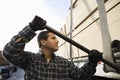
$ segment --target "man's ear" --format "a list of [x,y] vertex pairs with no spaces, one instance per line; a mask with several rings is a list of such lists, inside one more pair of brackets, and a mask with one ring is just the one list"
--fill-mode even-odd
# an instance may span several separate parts
[[42,46],[43,44],[44,46],[46,42],[43,38],[41,41]]

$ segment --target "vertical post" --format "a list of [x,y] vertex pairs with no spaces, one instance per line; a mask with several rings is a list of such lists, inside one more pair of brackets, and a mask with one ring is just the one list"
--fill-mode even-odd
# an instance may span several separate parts
[[[72,32],[73,20],[73,15],[72,11],[73,13],[72,9],[73,7],[72,0],[71,1],[70,14],[71,14],[70,17],[70,39],[72,39]],[[73,52],[72,54],[73,50],[72,49],[72,44],[70,42],[70,57],[72,64],[73,62],[73,57],[72,59],[73,55],[72,57]]]
[[[96,0],[98,5],[99,14],[100,18],[100,26],[102,38],[103,48],[103,57],[107,60],[113,63],[113,60],[111,48],[111,39],[108,27],[107,18],[105,9],[104,0]],[[116,70],[114,69],[109,66],[105,64],[104,63],[104,68],[105,72],[114,71]]]

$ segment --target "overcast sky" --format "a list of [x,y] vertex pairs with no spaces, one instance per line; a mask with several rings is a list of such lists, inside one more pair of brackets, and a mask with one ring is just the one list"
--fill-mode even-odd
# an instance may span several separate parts
[[[47,24],[54,28],[54,29],[59,30],[63,26],[66,16],[69,12],[70,2],[70,0],[0,0],[0,29],[1,27],[0,32],[0,50],[2,50],[3,49],[5,44],[9,41],[10,41],[11,38],[21,30],[27,25],[28,25],[29,21],[30,23],[36,14],[37,15],[41,17],[47,21]],[[36,37],[31,41],[29,41],[31,42],[27,44],[25,50],[36,52],[38,49],[37,41]]]

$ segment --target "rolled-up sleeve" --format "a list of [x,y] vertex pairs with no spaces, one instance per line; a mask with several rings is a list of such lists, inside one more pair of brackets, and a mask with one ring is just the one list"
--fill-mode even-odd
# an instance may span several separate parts
[[26,64],[27,58],[28,60],[31,55],[30,52],[24,51],[25,45],[25,44],[31,40],[36,34],[28,27],[30,26],[26,26],[26,27],[11,39],[11,41],[6,44],[3,50],[3,56],[10,62],[15,65],[19,66],[24,65],[25,62]]

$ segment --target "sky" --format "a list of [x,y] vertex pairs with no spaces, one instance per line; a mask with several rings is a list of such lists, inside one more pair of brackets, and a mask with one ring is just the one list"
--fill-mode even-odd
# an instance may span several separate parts
[[[53,28],[58,31],[59,31],[61,27],[63,27],[65,20],[66,17],[69,12],[70,2],[70,0],[0,0],[0,31],[0,50],[4,50],[3,49],[6,43],[10,41],[13,36],[15,35],[32,21],[35,15],[37,15],[41,17],[45,20],[47,21],[47,25],[51,26]],[[35,36],[30,42],[26,44],[25,50],[34,52],[38,51],[37,39]]]

